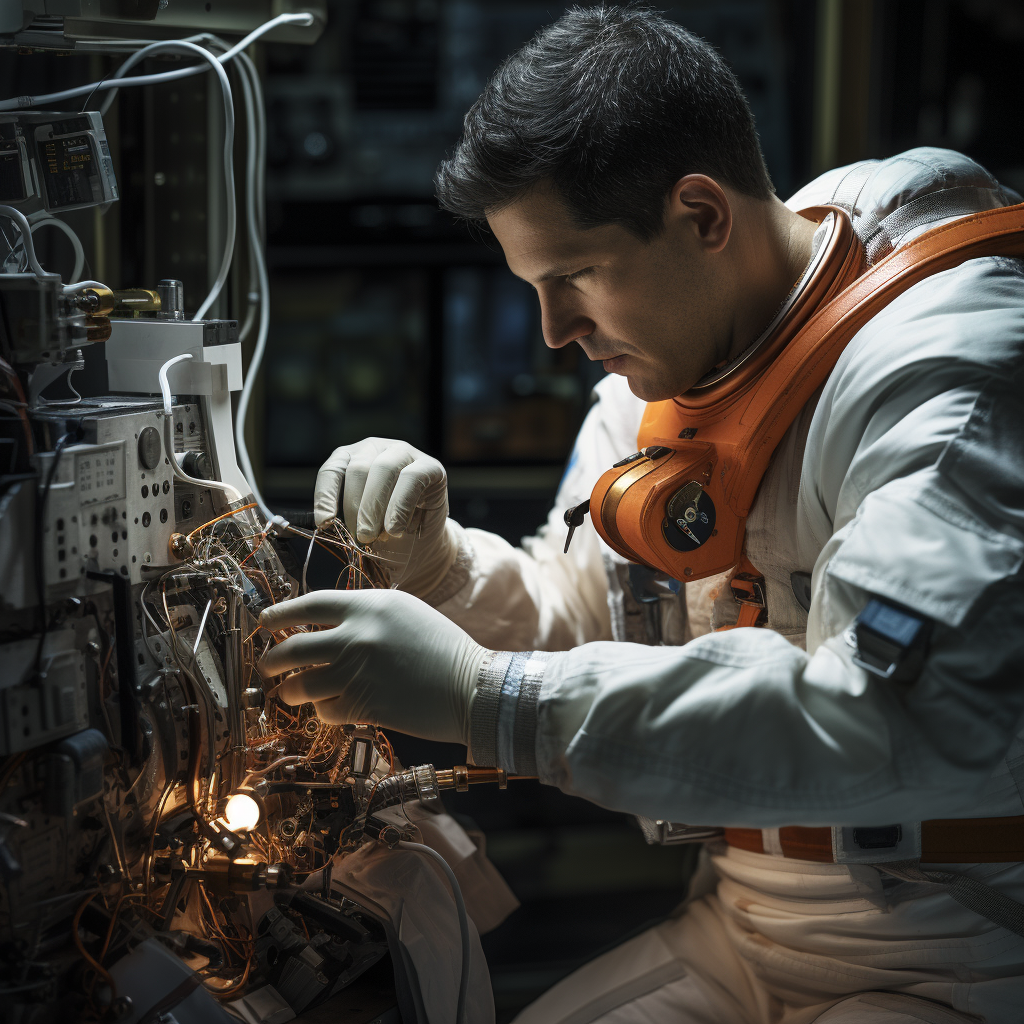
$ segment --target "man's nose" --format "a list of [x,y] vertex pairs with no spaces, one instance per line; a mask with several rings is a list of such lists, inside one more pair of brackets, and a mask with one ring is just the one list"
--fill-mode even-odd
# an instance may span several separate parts
[[546,345],[553,349],[562,348],[574,341],[592,334],[596,328],[596,322],[584,313],[577,304],[551,292],[540,292],[542,334]]

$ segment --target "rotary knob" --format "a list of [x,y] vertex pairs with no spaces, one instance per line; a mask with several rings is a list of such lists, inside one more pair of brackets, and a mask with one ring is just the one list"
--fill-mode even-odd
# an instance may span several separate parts
[[146,469],[152,471],[159,465],[162,452],[162,445],[159,431],[154,426],[147,426],[140,433],[138,439],[138,455],[141,465]]

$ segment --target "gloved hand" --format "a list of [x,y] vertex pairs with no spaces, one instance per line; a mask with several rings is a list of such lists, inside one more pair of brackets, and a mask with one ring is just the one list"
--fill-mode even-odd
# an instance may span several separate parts
[[334,628],[290,636],[267,652],[258,669],[265,678],[304,667],[281,683],[277,696],[291,705],[314,701],[320,719],[330,723],[371,723],[427,739],[468,744],[470,715],[478,674],[488,652],[443,615],[412,596],[393,590],[317,591],[264,609],[259,624],[271,631],[297,625],[318,624]]
[[401,589],[425,597],[444,579],[458,554],[458,543],[448,518],[447,476],[440,462],[402,441],[372,438],[336,449],[319,470],[314,493],[314,518],[319,528],[339,515],[339,496],[342,501],[341,512],[349,532],[362,544],[377,542],[374,549],[392,561],[392,582]]

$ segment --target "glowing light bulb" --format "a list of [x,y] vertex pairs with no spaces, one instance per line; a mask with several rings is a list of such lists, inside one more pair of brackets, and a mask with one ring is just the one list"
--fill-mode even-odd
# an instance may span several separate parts
[[260,809],[258,804],[250,795],[243,793],[235,793],[228,799],[224,813],[224,819],[227,826],[233,832],[249,830],[255,827],[260,817]]

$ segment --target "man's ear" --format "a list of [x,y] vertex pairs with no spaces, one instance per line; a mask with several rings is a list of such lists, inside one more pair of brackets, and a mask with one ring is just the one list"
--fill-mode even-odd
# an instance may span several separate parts
[[701,248],[710,254],[723,250],[730,238],[733,221],[731,204],[724,190],[714,179],[702,174],[690,174],[679,179],[672,188],[668,197],[666,216],[668,221],[675,221],[693,232]]

